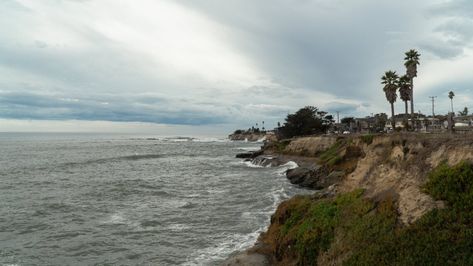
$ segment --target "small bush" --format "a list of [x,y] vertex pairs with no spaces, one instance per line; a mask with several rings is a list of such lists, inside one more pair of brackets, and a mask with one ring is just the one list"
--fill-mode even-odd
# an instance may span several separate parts
[[274,149],[279,153],[283,153],[291,141],[292,140],[280,140],[282,141],[272,142],[271,141],[271,145],[273,145]]
[[344,160],[343,159],[341,156],[337,155],[335,155],[335,156],[328,160],[326,163],[328,166],[332,166],[336,165]]
[[447,201],[453,208],[460,210],[473,210],[473,164],[469,162],[462,162],[450,168],[445,162],[430,173],[428,181],[424,187],[425,191],[434,197],[435,199]]
[[369,134],[365,135],[363,135],[360,137],[362,141],[368,145],[369,145],[373,142],[374,136],[375,135]]
[[340,139],[328,149],[320,154],[319,157],[319,159],[323,162],[327,162],[338,156],[339,151],[340,149],[344,144],[344,140],[342,139]]

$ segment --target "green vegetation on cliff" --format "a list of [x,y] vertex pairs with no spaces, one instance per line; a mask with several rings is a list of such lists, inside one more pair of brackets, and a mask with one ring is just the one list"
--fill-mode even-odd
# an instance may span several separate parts
[[276,258],[284,264],[295,258],[300,265],[316,265],[318,260],[331,260],[343,253],[353,250],[357,250],[374,242],[378,243],[383,241],[382,236],[392,231],[396,224],[396,215],[392,199],[387,199],[376,204],[362,197],[364,190],[357,190],[352,192],[328,199],[313,199],[308,196],[298,196],[283,204],[281,208],[273,218],[280,223],[272,225],[272,235],[276,239],[270,239],[270,234],[266,235],[266,241],[277,243],[275,247]]
[[473,164],[469,162],[462,162],[452,167],[442,164],[430,173],[428,181],[425,186],[425,191],[438,200],[444,200],[448,205],[443,209],[435,209],[426,214],[412,225],[401,229],[391,234],[386,242],[379,246],[371,245],[356,254],[346,261],[346,265],[469,265],[473,265]]
[[263,237],[263,241],[270,245],[278,264],[318,265],[473,265],[473,163],[463,162],[451,167],[443,163],[430,173],[423,190],[436,199],[445,201],[446,205],[445,209],[433,209],[410,226],[402,226],[398,222],[394,195],[388,193],[375,201],[363,198],[363,190],[358,190],[331,198],[316,198],[308,196],[298,196],[280,205],[272,220],[271,228]]

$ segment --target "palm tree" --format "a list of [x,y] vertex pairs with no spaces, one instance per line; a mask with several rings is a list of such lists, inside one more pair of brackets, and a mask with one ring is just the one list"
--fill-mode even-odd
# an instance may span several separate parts
[[399,89],[400,95],[401,100],[405,102],[405,115],[407,119],[408,113],[408,101],[410,101],[411,91],[410,84],[410,80],[408,76],[406,75],[404,75],[400,77],[397,84]]
[[405,62],[404,64],[406,67],[406,73],[410,80],[411,92],[410,90],[411,112],[412,117],[414,113],[413,86],[413,81],[414,77],[417,77],[417,65],[419,65],[420,64],[419,59],[420,55],[416,50],[412,49],[405,53],[405,59],[404,57]]
[[398,76],[395,71],[387,71],[381,79],[383,79],[382,80],[381,84],[385,84],[383,90],[385,94],[387,100],[391,105],[392,121],[391,121],[393,129],[394,131],[395,127],[394,106],[394,102],[396,101],[397,97],[397,87],[398,89],[397,82]]
[[453,109],[453,98],[455,95],[453,91],[450,91],[448,94],[449,99],[450,97],[451,103],[451,107],[452,113],[454,112]]

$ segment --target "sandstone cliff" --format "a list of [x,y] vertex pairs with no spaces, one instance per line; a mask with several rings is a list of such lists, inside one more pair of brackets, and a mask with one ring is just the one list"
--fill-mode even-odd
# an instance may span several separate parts
[[[445,202],[434,198],[423,188],[428,180],[429,173],[443,164],[452,166],[464,161],[473,161],[473,135],[452,135],[394,134],[373,136],[331,136],[307,137],[284,141],[267,143],[263,149],[266,154],[284,154],[284,156],[303,156],[305,160],[325,167],[327,174],[331,172],[343,173],[330,188],[321,192],[317,192],[311,197],[296,197],[281,204],[273,216],[268,231],[261,236],[258,246],[253,252],[266,254],[274,265],[342,265],[359,251],[356,246],[369,245],[383,238],[382,234],[394,238],[398,230],[410,230],[426,222],[418,220],[432,214],[432,210],[445,208]],[[364,223],[370,224],[369,228],[362,229]],[[377,228],[374,233],[371,227]],[[427,239],[435,239],[434,235]],[[351,247],[347,247],[347,243],[351,243]],[[418,248],[414,244],[412,249]]]

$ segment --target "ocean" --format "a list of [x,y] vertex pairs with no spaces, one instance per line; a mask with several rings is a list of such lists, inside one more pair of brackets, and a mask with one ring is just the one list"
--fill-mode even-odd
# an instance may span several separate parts
[[291,185],[283,174],[292,164],[276,167],[259,167],[235,158],[236,153],[258,149],[262,143],[232,142],[224,139],[208,138],[149,137],[127,135],[87,134],[30,134],[0,133],[0,265],[217,265],[234,252],[250,247],[269,224],[270,216],[281,201],[299,193],[309,192]]

